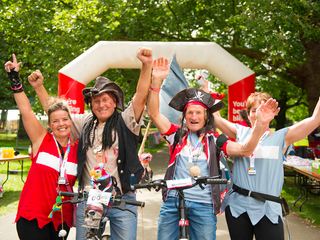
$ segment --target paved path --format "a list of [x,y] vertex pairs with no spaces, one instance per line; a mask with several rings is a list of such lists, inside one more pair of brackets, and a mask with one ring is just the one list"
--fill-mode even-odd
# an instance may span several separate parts
[[[139,209],[138,230],[138,240],[156,240],[157,230],[157,221],[160,208],[162,201],[160,192],[142,190],[137,193],[138,200],[146,201],[146,206],[143,210]],[[304,239],[313,240],[320,239],[320,229],[318,228],[311,227],[293,213],[291,213],[287,218],[288,225],[290,230],[290,240],[300,240]],[[166,169],[168,161],[168,157],[169,147],[165,147],[154,155],[150,165],[154,172],[154,180],[162,178]],[[13,223],[15,216],[15,212],[14,212],[0,218],[0,240],[18,240],[15,227]],[[230,240],[224,214],[218,217],[217,236],[217,240]],[[75,228],[72,228],[69,235],[68,240],[72,240],[75,239]]]

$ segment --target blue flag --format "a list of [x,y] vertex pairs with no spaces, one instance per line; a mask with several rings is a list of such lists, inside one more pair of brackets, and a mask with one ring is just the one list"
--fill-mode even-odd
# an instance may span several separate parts
[[170,64],[170,70],[169,74],[165,79],[162,84],[159,97],[160,103],[159,101],[160,107],[160,113],[162,114],[169,119],[170,122],[175,124],[179,124],[178,119],[181,115],[181,112],[178,111],[172,108],[168,105],[174,95],[180,91],[189,87],[188,83],[183,73],[181,68],[178,63],[176,59],[176,56],[174,55],[172,60]]

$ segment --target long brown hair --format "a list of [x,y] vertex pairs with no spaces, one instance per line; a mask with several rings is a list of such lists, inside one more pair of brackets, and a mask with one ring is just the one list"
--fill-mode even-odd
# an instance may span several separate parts
[[246,109],[241,109],[239,112],[239,114],[241,117],[246,123],[249,127],[251,127],[251,123],[248,117],[248,114]]

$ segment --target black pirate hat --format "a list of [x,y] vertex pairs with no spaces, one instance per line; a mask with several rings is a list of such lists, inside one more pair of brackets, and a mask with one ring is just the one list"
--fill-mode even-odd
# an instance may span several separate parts
[[97,96],[103,93],[110,93],[114,95],[116,99],[116,106],[119,110],[123,111],[124,109],[124,93],[120,86],[105,77],[100,76],[96,78],[96,82],[94,86],[85,88],[81,91],[84,97],[84,101],[88,104],[90,103],[93,96]]
[[177,110],[182,112],[185,110],[185,106],[190,102],[199,102],[207,107],[210,112],[212,113],[220,110],[225,107],[224,103],[221,101],[216,101],[210,94],[206,93],[203,91],[196,88],[189,88],[182,90],[173,96],[169,104],[169,106]]

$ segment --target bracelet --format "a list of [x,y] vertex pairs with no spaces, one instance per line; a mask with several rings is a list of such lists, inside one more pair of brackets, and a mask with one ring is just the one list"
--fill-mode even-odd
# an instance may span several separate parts
[[160,91],[162,89],[160,88],[154,88],[150,86],[150,89],[154,91]]
[[12,90],[14,91],[18,90],[22,88],[22,83],[19,87],[15,88],[11,87]]

